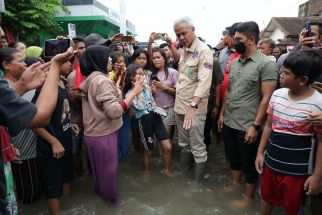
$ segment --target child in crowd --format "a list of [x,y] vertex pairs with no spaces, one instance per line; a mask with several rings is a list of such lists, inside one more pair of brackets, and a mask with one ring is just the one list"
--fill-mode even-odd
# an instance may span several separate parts
[[[69,195],[69,190],[70,182],[73,178],[72,144],[72,136],[70,107],[68,100],[68,94],[65,79],[72,70],[72,64],[68,61],[61,66],[61,79],[59,82],[58,97],[56,107],[49,123],[45,128],[39,128],[34,130],[38,136],[37,145],[37,154],[40,161],[40,170],[41,178],[49,209],[51,214],[60,214],[60,203],[59,198],[63,195]],[[37,101],[41,89],[37,88],[33,102]]]
[[[122,160],[126,158],[128,154],[128,148],[131,141],[131,123],[129,113],[129,111],[125,111],[122,116],[123,122],[122,126],[119,131],[118,148],[118,160]],[[111,55],[112,65],[113,71],[112,69],[109,73],[109,77],[115,82],[117,87],[122,90],[125,77],[126,65],[126,60],[124,54],[120,51],[113,51]],[[124,97],[124,95],[121,96]]]
[[[260,189],[262,198],[261,207],[261,214],[271,214],[274,205],[278,205],[286,208],[286,215],[293,215],[298,214],[299,210],[303,204],[305,196],[305,190],[307,195],[313,195],[321,191],[322,171],[322,125],[314,125],[307,120],[311,112],[322,112],[322,95],[310,86],[319,75],[322,67],[322,58],[316,53],[312,51],[295,51],[288,56],[284,63],[284,69],[280,80],[282,88],[275,91],[272,96],[269,103],[267,121],[262,136],[255,163],[257,171],[262,175]],[[315,136],[317,139],[317,147],[316,145]]]
[[[147,83],[150,83],[150,78],[151,72],[147,69],[148,67],[148,54],[146,50],[142,49],[136,49],[133,54],[131,60],[131,62],[140,66],[144,71]],[[142,153],[144,149],[142,148],[142,144],[140,144],[140,136],[138,127],[138,123],[132,113],[130,113],[131,119],[132,140],[134,147],[137,152]]]
[[116,83],[118,87],[122,87],[121,85],[124,79],[125,75],[126,66],[126,62],[125,57],[123,53],[119,51],[114,51],[111,55],[113,70],[109,72],[109,75],[112,80]]
[[[81,37],[74,37],[73,39],[74,45],[75,43],[74,49],[76,52],[74,55],[74,59],[72,64],[73,66],[73,71],[68,75],[67,79],[69,95],[68,99],[69,101],[71,111],[72,135],[73,144],[72,151],[73,156],[74,176],[79,176],[83,173],[82,154],[83,143],[84,133],[84,129],[82,115],[82,94],[79,88],[80,84],[86,79],[81,73],[80,68],[80,59],[82,55],[86,50],[85,40]],[[88,170],[91,171],[90,166],[88,161]]]
[[147,51],[142,49],[136,49],[132,57],[132,63],[139,65],[143,70],[148,84],[149,82],[150,84],[150,80],[151,72],[148,68],[149,68],[149,63],[148,61],[149,57]]
[[[135,113],[136,119],[138,119],[138,124],[141,138],[141,142],[144,148],[144,164],[145,176],[148,176],[149,165],[151,158],[152,152],[154,145],[153,136],[155,135],[162,145],[163,153],[164,166],[163,167],[162,173],[167,176],[171,176],[170,172],[171,152],[172,146],[170,141],[168,132],[167,132],[163,123],[160,115],[154,112],[155,104],[152,95],[150,87],[146,85],[144,89],[133,101],[131,106],[131,110]],[[143,69],[138,65],[134,64],[130,64],[127,68],[127,73],[126,77],[123,91],[126,98],[130,94],[135,82],[141,79],[145,75]]]

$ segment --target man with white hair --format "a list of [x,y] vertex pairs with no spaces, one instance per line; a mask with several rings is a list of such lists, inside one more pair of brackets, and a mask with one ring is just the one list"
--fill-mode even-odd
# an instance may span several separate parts
[[[174,30],[178,40],[184,46],[178,51],[172,46],[173,56],[178,63],[178,70],[180,73],[176,88],[176,97],[175,106],[176,120],[179,138],[179,144],[181,148],[180,162],[183,172],[188,171],[192,166],[192,159],[193,157],[196,163],[195,168],[195,179],[197,182],[201,180],[207,157],[206,147],[203,141],[204,137],[203,133],[206,118],[208,98],[212,77],[213,59],[213,54],[206,44],[199,40],[195,33],[195,28],[193,25],[192,20],[188,17],[184,17],[174,22]],[[168,37],[166,40],[170,40]]]

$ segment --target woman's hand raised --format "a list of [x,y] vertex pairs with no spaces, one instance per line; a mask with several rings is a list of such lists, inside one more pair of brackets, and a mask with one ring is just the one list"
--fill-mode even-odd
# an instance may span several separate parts
[[135,96],[138,96],[142,91],[144,89],[145,77],[142,77],[141,79],[135,82],[133,82],[134,87],[133,87],[132,91]]

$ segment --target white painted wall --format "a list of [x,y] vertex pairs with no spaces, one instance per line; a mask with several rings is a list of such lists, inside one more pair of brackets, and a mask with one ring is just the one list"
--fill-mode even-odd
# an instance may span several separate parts
[[[114,17],[111,13],[112,11],[110,8],[110,13],[108,13],[93,5],[76,5],[74,6],[66,6],[70,12],[70,13],[71,14],[67,15],[63,12],[60,10],[57,16],[105,16],[110,18],[115,21],[115,22],[120,23],[119,16],[116,17],[116,16],[114,13]],[[117,12],[116,14],[118,15]],[[115,13],[115,11],[113,12]]]
[[[109,8],[109,13],[108,13],[93,5],[80,5],[66,6],[70,12],[70,14],[65,14],[59,7],[58,11],[59,10],[56,16],[103,16],[101,15],[108,17],[114,21],[118,24],[121,24],[121,17],[119,13],[115,10],[114,10],[112,6],[105,1],[107,0],[98,0],[99,2],[103,4],[107,7]],[[132,23],[133,26],[130,28],[126,27],[129,31],[135,32],[135,25]],[[114,0],[114,3],[119,3],[119,0]],[[124,19],[124,26],[126,22],[125,16]],[[112,3],[113,1],[109,2]]]
[[[93,5],[76,5],[72,6],[67,6],[67,7],[70,12],[69,16],[101,16],[99,15],[109,16],[109,14]],[[65,14],[61,12],[60,11],[59,16],[64,16]]]
[[[92,16],[95,15],[94,12],[94,8],[97,8],[93,5],[76,5],[72,6],[66,6],[70,12],[70,14],[66,16]],[[60,10],[60,13],[59,11],[58,16],[65,16],[67,15],[65,13]],[[106,14],[103,10],[105,17],[106,15]],[[100,15],[102,14],[98,14],[96,15]]]
[[270,38],[271,39],[274,41],[278,40],[279,39],[284,39],[284,35],[285,36],[283,32],[277,28],[276,28],[271,35]]

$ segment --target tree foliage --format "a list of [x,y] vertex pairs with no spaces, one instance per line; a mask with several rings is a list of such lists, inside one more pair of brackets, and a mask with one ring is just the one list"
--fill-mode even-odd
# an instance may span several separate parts
[[54,35],[61,31],[60,27],[53,19],[58,10],[61,10],[66,13],[69,13],[68,9],[64,7],[61,0],[5,0],[5,12],[2,13],[1,22],[1,26],[10,30],[16,40],[21,40],[30,43],[37,41],[39,38],[41,30],[45,30],[50,33],[54,34]]

